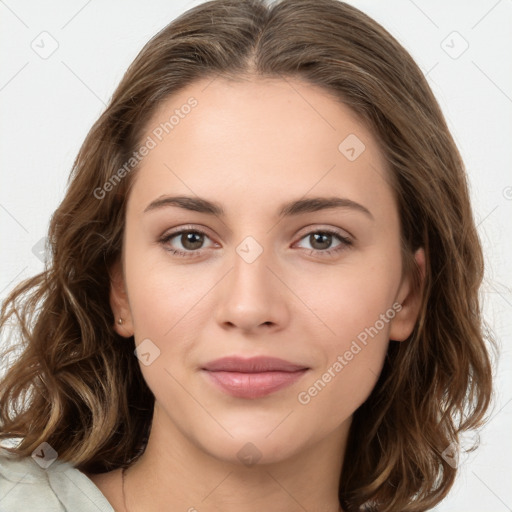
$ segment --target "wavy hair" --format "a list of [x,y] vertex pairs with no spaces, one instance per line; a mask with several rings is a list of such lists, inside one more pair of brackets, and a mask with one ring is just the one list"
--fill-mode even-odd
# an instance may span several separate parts
[[463,162],[438,104],[422,72],[405,49],[384,28],[356,8],[336,0],[282,0],[269,4],[263,0],[213,0],[190,9],[162,29],[144,46],[126,72],[106,108],[90,130],[74,162],[65,196],[50,220],[45,270],[17,286],[2,304],[0,326],[10,342],[2,355],[4,364],[15,349],[19,352],[0,381],[0,440],[14,437],[22,440],[9,450],[26,457],[44,440],[79,470],[96,473],[127,466],[143,453],[151,426],[154,397],[144,380],[131,342],[116,334],[109,301],[110,267],[120,258],[127,198],[137,167],[116,183],[109,193],[97,193],[116,176],[138,147],[150,117],[164,100],[197,79],[220,76],[235,79],[245,77],[296,78],[316,86],[350,107],[373,132],[389,165],[400,216],[404,268],[416,276],[412,254],[419,246],[425,249],[426,267],[421,310],[412,334],[405,343],[391,342],[380,378],[371,395],[354,414],[339,487],[339,501],[347,511],[367,510],[411,512],[429,510],[445,496],[453,484],[457,470],[441,455],[464,431],[482,426],[492,396],[491,335],[487,334],[479,297],[484,268],[482,251],[472,213]]

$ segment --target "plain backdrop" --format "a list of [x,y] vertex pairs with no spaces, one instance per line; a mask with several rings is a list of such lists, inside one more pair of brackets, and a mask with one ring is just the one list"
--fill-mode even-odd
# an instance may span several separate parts
[[[104,109],[125,70],[145,43],[159,30],[179,14],[202,2],[159,0],[142,2],[114,0],[53,0],[48,2],[0,0],[0,270],[0,300],[18,282],[42,270],[40,240],[45,237],[51,215],[63,197],[72,163],[89,129]],[[482,432],[480,449],[463,462],[456,485],[449,496],[436,510],[440,512],[503,512],[512,510],[511,462],[512,442],[512,359],[511,354],[512,274],[511,270],[512,154],[512,0],[451,1],[431,0],[389,0],[385,2],[352,0],[351,4],[361,9],[387,28],[409,51],[423,70],[443,110],[467,166],[475,217],[485,252],[487,271],[482,291],[486,317],[492,326],[501,346],[501,358],[496,369],[497,383],[496,399],[490,422]]]

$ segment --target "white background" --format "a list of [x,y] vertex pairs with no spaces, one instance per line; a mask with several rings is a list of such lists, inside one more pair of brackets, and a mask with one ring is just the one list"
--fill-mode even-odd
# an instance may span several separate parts
[[[87,133],[104,108],[127,67],[149,38],[180,13],[202,2],[159,0],[142,1],[54,0],[50,2],[0,0],[0,241],[0,296],[2,300],[16,283],[42,270],[44,266],[32,249],[46,234],[50,217],[63,197],[71,165]],[[408,49],[425,73],[441,105],[467,166],[476,221],[486,255],[487,273],[482,291],[486,314],[501,344],[501,360],[496,370],[498,387],[492,419],[481,434],[481,448],[462,464],[461,473],[451,494],[436,510],[441,512],[498,512],[512,510],[511,462],[512,440],[512,359],[511,355],[512,271],[507,255],[512,254],[511,229],[512,197],[512,0],[451,1],[401,0],[351,0],[352,4],[376,19]],[[44,30],[59,43],[57,50],[47,59],[41,58],[30,46]],[[454,59],[467,44],[467,50]]]

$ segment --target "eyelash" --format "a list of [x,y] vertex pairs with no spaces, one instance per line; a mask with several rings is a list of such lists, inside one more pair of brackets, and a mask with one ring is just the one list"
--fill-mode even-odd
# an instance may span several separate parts
[[[324,250],[313,249],[309,250],[309,255],[319,255],[322,257],[331,257],[336,255],[341,251],[346,249],[353,245],[352,240],[347,237],[343,236],[338,232],[331,229],[326,228],[322,229],[313,230],[303,235],[300,239],[301,240],[314,234],[331,235],[336,238],[341,242],[338,246],[330,249]],[[206,232],[198,228],[187,228],[162,236],[159,241],[162,245],[166,245],[172,239],[185,233],[194,233],[203,235],[209,238]],[[181,257],[200,257],[204,251],[203,249],[184,251],[165,247],[166,250],[176,256]]]

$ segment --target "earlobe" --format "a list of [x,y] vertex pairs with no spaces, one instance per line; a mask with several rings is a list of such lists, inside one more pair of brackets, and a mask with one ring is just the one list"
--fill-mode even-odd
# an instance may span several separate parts
[[111,268],[109,273],[110,277],[110,303],[114,317],[114,330],[120,335],[124,337],[130,337],[134,334],[132,318],[128,300],[121,262],[117,261]]
[[413,256],[419,271],[419,282],[415,282],[411,274],[404,276],[397,295],[396,301],[401,304],[401,309],[396,315],[390,323],[389,339],[397,341],[404,341],[410,336],[414,329],[421,307],[426,268],[425,253],[423,248],[419,248]]

